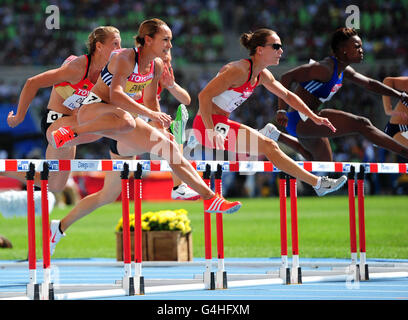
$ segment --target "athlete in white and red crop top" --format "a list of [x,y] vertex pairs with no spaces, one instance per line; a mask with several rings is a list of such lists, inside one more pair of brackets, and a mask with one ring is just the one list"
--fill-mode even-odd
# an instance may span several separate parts
[[[203,145],[209,148],[232,151],[241,154],[249,154],[249,156],[257,156],[264,155],[278,168],[294,177],[298,178],[315,187],[316,191],[319,195],[324,195],[327,191],[322,191],[323,186],[319,178],[305,170],[280,150],[276,142],[261,133],[245,125],[228,119],[230,113],[245,102],[257,86],[263,85],[267,90],[281,98],[295,109],[304,113],[317,124],[327,126],[333,130],[336,130],[327,119],[318,116],[310,110],[306,104],[296,95],[285,88],[277,81],[267,67],[278,64],[283,51],[280,38],[275,32],[269,29],[259,29],[252,33],[244,33],[241,37],[241,42],[249,51],[250,58],[232,62],[223,67],[220,71],[199,94],[199,110],[194,120],[193,127],[197,140]],[[343,177],[339,181],[325,178],[335,190],[339,189],[347,180]]]
[[252,77],[252,71],[253,73],[252,66],[253,64],[251,59],[244,59],[249,62],[250,66],[248,77],[247,81],[239,87],[231,87],[227,90],[216,96],[212,98],[212,102],[218,106],[218,107],[226,112],[230,113],[236,109],[250,97],[255,89],[259,82],[259,74],[256,78],[256,82],[252,85],[250,81]]

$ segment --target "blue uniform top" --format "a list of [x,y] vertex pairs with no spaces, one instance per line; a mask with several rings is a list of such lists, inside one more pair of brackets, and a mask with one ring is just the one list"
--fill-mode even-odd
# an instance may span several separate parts
[[[330,100],[335,93],[341,88],[342,84],[343,76],[343,72],[339,75],[337,75],[338,66],[337,59],[333,57],[329,57],[334,60],[334,67],[333,74],[331,78],[328,82],[321,82],[317,80],[313,80],[299,83],[307,91],[316,97],[320,99],[321,103]],[[314,62],[313,60],[310,62]]]

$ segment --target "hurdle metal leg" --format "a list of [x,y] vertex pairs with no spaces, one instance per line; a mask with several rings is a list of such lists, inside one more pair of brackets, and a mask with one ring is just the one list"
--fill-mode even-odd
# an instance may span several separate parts
[[29,282],[27,286],[27,295],[29,299],[36,300],[40,300],[40,286],[37,282],[36,255],[36,247],[35,224],[35,214],[34,191],[34,184],[35,166],[32,162],[29,165],[29,170],[26,175],[27,187],[27,213],[28,235],[28,251],[29,273]]
[[291,279],[290,284],[302,284],[302,279],[301,268],[299,264],[299,254],[298,233],[298,229],[297,206],[297,187],[296,178],[292,177],[288,177],[290,182],[290,188],[291,210],[291,225],[292,247],[292,260],[291,275]]
[[134,236],[135,262],[135,271],[134,280],[135,294],[143,295],[145,293],[144,278],[142,275],[142,234],[141,219],[142,191],[142,184],[141,180],[142,172],[142,167],[140,163],[138,163],[137,170],[134,174],[134,192],[135,214],[135,232]]
[[43,281],[41,285],[41,299],[46,300],[54,300],[54,291],[53,284],[51,280],[50,255],[50,238],[49,215],[48,186],[49,168],[48,162],[43,162],[43,170],[41,173],[41,205],[42,227],[43,251],[43,269],[44,277]]
[[[205,286],[206,289],[213,290],[215,289],[215,277],[214,272],[211,271],[212,267],[212,252],[211,229],[211,214],[207,212],[204,212],[204,226],[205,248],[205,258],[206,264],[204,273],[203,277]],[[206,164],[206,170],[203,175],[203,179],[206,184],[211,188],[211,170],[210,165]]]
[[279,270],[279,276],[286,284],[290,284],[290,270],[288,266],[287,231],[287,206],[286,202],[287,196],[287,187],[286,174],[281,172],[279,175],[279,186],[280,208],[280,225],[281,247],[281,266]]
[[358,205],[358,213],[359,233],[360,255],[359,267],[360,269],[360,280],[364,281],[369,280],[369,269],[366,263],[366,250],[365,227],[365,218],[364,195],[364,176],[365,178],[364,166],[360,166],[360,169],[358,174],[357,183]]
[[[216,289],[227,289],[228,285],[227,284],[227,272],[225,271],[224,254],[224,247],[223,224],[223,213],[216,213],[217,240],[218,265],[218,268],[216,274]],[[218,163],[217,170],[215,176],[215,192],[222,196],[222,166]]]
[[122,190],[121,194],[122,200],[123,239],[123,249],[124,271],[124,275],[122,279],[122,286],[128,295],[134,295],[135,293],[134,284],[131,272],[131,242],[129,220],[129,165],[126,163],[124,163],[124,167],[121,173],[121,182]]

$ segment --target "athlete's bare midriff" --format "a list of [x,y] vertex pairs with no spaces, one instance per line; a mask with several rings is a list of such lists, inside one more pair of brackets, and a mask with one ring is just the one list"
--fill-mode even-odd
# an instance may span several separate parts
[[101,78],[100,76],[92,89],[91,90],[91,91],[104,101],[108,103],[110,103],[110,90],[109,86],[105,84]]
[[70,109],[63,105],[64,99],[56,92],[54,88],[53,88],[51,92],[50,97],[48,104],[47,109],[64,114],[65,115],[72,115],[74,111]]
[[316,113],[318,111],[317,110],[322,103],[319,99],[304,89],[302,86],[298,85],[295,91],[295,94],[299,96],[302,100],[312,111]]

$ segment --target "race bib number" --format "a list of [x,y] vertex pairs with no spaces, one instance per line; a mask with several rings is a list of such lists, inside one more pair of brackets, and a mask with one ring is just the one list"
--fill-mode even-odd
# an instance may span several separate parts
[[90,92],[88,96],[83,100],[82,105],[90,104],[95,103],[102,102],[102,99],[97,96],[97,95],[92,92]]
[[55,111],[50,110],[49,112],[48,110],[47,117],[47,123],[52,123],[54,122],[63,116],[63,114]]
[[88,90],[82,89],[77,89],[74,94],[67,98],[63,103],[63,105],[67,107],[72,110],[73,110],[80,107],[88,96],[90,92]]
[[226,138],[230,128],[228,125],[220,122],[215,125],[214,130],[220,134],[225,138]]

